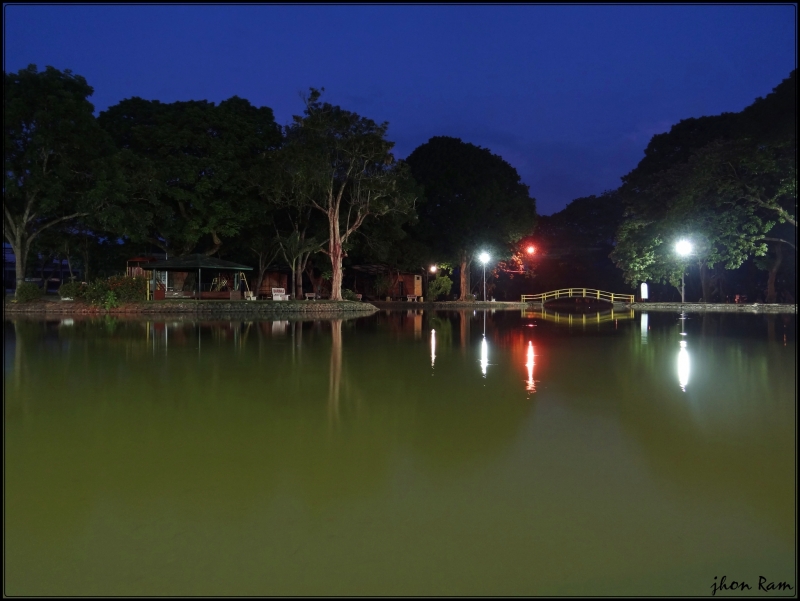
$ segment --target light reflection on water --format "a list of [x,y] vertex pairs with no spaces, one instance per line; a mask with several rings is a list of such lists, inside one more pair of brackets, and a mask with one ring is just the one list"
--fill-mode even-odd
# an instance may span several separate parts
[[[5,399],[6,589],[9,594],[75,595],[212,594],[478,594],[482,595],[707,594],[714,576],[792,579],[794,564],[795,317],[706,315],[684,320],[662,313],[634,320],[625,312],[611,316],[454,311],[383,313],[357,320],[261,321],[74,319],[74,323],[25,321],[6,322]],[[676,348],[688,361],[676,375]]]
[[682,391],[685,391],[689,381],[690,361],[689,355],[686,347],[688,343],[684,340],[680,340],[680,349],[677,362],[678,368],[678,379]]
[[525,364],[527,369],[528,375],[526,390],[529,392],[535,392],[536,390],[534,376],[534,368],[535,364],[534,359],[535,355],[532,341],[529,341],[528,349],[526,357],[526,362]]

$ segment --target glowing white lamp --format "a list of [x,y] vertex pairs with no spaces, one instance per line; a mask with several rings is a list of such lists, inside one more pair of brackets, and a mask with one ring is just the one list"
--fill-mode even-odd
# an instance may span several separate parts
[[485,303],[486,299],[486,291],[485,268],[486,264],[490,259],[490,255],[486,252],[482,252],[478,257],[481,262],[483,266],[483,299]]
[[675,249],[678,254],[682,256],[687,256],[692,253],[693,248],[691,243],[688,240],[682,239],[676,243]]
[[[675,246],[675,250],[677,254],[683,257],[689,256],[692,252],[693,248],[692,244],[688,240],[682,239],[677,242]],[[685,272],[684,268],[681,275],[681,299],[682,305],[685,301],[685,284],[684,280]]]

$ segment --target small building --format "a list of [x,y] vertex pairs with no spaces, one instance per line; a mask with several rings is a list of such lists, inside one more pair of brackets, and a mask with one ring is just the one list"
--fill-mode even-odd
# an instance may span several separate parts
[[[290,284],[289,273],[276,270],[270,270],[265,273],[260,286],[257,292],[258,298],[271,297],[272,292],[272,288],[282,288],[286,290],[288,294],[294,294],[294,291],[289,290]],[[255,281],[251,284],[255,286]]]
[[409,295],[413,295],[419,297],[423,295],[423,280],[422,275],[394,270],[386,266],[373,264],[371,265],[356,265],[348,268],[354,272],[351,277],[347,277],[345,281],[352,284],[343,286],[348,287],[352,286],[354,292],[362,294],[365,298],[375,300],[384,300],[387,296],[394,300],[406,300]]

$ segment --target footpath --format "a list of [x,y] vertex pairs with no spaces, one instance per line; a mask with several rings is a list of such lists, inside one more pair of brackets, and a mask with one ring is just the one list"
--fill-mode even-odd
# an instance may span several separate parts
[[660,302],[636,302],[627,304],[623,306],[639,311],[693,312],[714,312],[737,313],[773,313],[796,314],[797,304],[775,304],[753,303],[730,304],[708,303],[686,303],[674,302],[670,303]]

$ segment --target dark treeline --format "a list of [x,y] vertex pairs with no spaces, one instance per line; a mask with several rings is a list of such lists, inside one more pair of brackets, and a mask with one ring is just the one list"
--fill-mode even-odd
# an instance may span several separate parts
[[348,264],[373,263],[390,270],[420,271],[430,264],[459,264],[467,282],[461,296],[469,294],[470,259],[478,248],[492,247],[498,257],[510,253],[513,243],[534,227],[535,203],[513,168],[491,152],[451,138],[434,138],[416,150],[408,162],[395,160],[387,126],[320,100],[323,90],[310,89],[302,114],[283,127],[275,122],[272,110],[233,96],[217,105],[206,101],[165,103],[130,97],[96,116],[88,99],[94,92],[83,77],[49,67],[40,73],[34,65],[17,73],[5,74],[4,122],[5,166],[4,236],[16,256],[16,279],[19,284],[35,264],[61,257],[81,268],[84,279],[120,269],[126,257],[154,251],[180,256],[198,252],[256,265],[256,289],[269,266],[282,265],[291,269],[294,292],[300,298],[305,280],[329,279],[332,299],[341,299],[344,269]]
[[[267,270],[279,266],[291,272],[292,292],[300,298],[304,287],[329,280],[332,299],[339,299],[348,283],[348,265],[378,265],[386,274],[421,273],[434,264],[458,281],[457,296],[465,300],[480,290],[478,252],[491,254],[486,281],[491,296],[515,301],[520,294],[566,287],[588,287],[620,292],[644,282],[654,284],[656,295],[672,296],[683,272],[689,273],[689,292],[708,301],[723,300],[735,291],[772,301],[794,298],[796,187],[795,72],[769,95],[739,113],[685,120],[650,141],[644,158],[615,191],[576,200],[554,216],[536,217],[535,201],[513,167],[488,150],[450,137],[433,137],[401,161],[393,157],[387,126],[321,100],[324,90],[311,89],[303,100],[302,113],[286,125],[276,124],[272,111],[235,96],[218,104],[206,101],[164,102],[127,98],[97,115],[88,99],[94,91],[82,76],[48,67],[40,72],[33,66],[4,76],[4,237],[15,254],[17,283],[53,259],[64,259],[86,279],[119,273],[128,257],[157,251],[175,257],[199,252],[255,266],[256,289]],[[695,251],[687,259],[676,256],[673,243],[682,237],[692,241]],[[450,279],[441,276],[431,284],[438,294],[450,295]]]
[[[623,178],[619,189],[571,202],[564,210],[549,217],[539,217],[535,288],[537,292],[566,287],[591,287],[613,291],[634,290],[641,282],[648,282],[652,300],[679,300],[681,273],[687,273],[687,301],[726,302],[740,294],[755,302],[794,302],[796,293],[796,71],[772,91],[740,112],[683,120],[666,133],[653,136],[639,165]],[[677,240],[690,240],[694,251],[687,257],[679,257],[675,250]]]
[[[628,283],[659,282],[678,287],[684,270],[690,274],[691,301],[723,302],[735,293],[746,293],[751,301],[794,301],[796,281],[796,70],[765,98],[760,98],[740,112],[680,121],[667,133],[653,136],[638,167],[624,177],[618,194],[624,210],[612,256]],[[687,258],[676,255],[675,244],[680,238],[690,241],[694,250]]]

